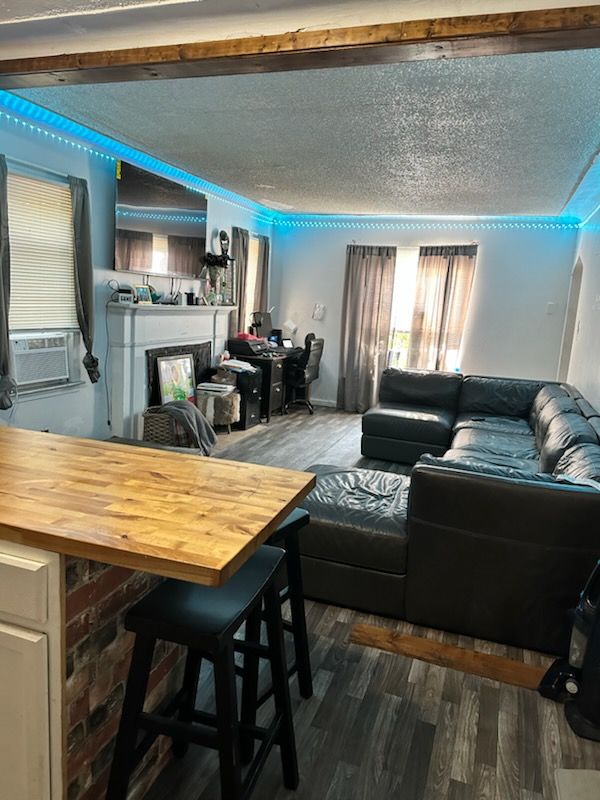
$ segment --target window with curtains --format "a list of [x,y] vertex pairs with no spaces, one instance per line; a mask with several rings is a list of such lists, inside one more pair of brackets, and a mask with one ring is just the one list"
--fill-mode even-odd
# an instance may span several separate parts
[[269,237],[263,235],[251,234],[248,230],[236,227],[232,227],[232,240],[231,255],[235,262],[236,279],[237,289],[236,293],[238,309],[230,317],[229,331],[232,338],[238,332],[245,332],[249,330],[252,312],[268,310],[268,301],[270,246]]
[[395,266],[391,321],[387,357],[387,366],[396,368],[405,369],[408,365],[409,348],[416,287],[416,281],[419,256],[419,247],[398,248]]
[[251,325],[251,315],[253,311],[263,310],[254,307],[256,298],[259,258],[259,238],[250,234],[248,245],[248,257],[246,277],[246,308],[247,318],[245,321],[246,329]]
[[386,366],[400,368],[432,369],[451,371],[460,369],[461,342],[467,314],[474,273],[477,245],[458,246],[426,246],[419,248],[399,248],[396,262],[390,332]]
[[80,382],[79,354],[80,336],[76,300],[75,267],[75,246],[72,194],[69,179],[39,177],[9,170],[6,179],[8,237],[10,245],[10,300],[8,308],[8,326],[10,334],[11,372],[19,391],[27,392]]
[[71,194],[68,183],[32,177],[9,171],[7,180],[8,222],[11,260],[10,265],[11,287],[10,295],[9,324],[10,332],[47,329],[78,329],[75,295],[74,246]]

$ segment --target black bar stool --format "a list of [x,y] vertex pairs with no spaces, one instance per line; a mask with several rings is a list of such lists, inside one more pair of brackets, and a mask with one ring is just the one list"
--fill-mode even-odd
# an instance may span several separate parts
[[310,513],[297,507],[284,521],[270,538],[268,544],[284,548],[286,552],[287,586],[280,594],[281,603],[290,602],[291,622],[283,621],[284,629],[291,632],[294,641],[295,661],[289,668],[289,675],[298,672],[298,681],[301,696],[307,699],[313,696],[312,673],[305,613],[303,585],[298,535],[300,530],[310,522]]
[[[273,744],[280,746],[285,788],[296,789],[299,779],[284,645],[279,590],[285,556],[281,549],[264,545],[222,588],[211,588],[177,580],[167,580],[131,608],[126,616],[125,627],[136,633],[135,642],[107,793],[106,800],[126,800],[130,775],[159,734],[171,736],[175,755],[183,755],[191,742],[219,751],[222,800],[246,800],[250,796]],[[238,720],[234,650],[270,660],[276,714],[268,727],[246,726]],[[143,709],[156,639],[162,639],[188,647],[182,689],[156,712],[146,713]],[[202,658],[211,661],[214,667],[216,714],[196,711],[195,703]],[[259,616],[264,602],[268,644],[262,646],[259,639],[234,640],[234,634],[245,620]],[[242,781],[240,747],[240,735],[246,739],[262,741]],[[138,744],[137,740],[140,730],[146,733]]]
[[[310,522],[310,514],[306,511],[297,507],[284,521],[269,539],[269,544],[284,547],[286,554],[287,585],[280,590],[279,596],[281,605],[290,600],[291,622],[283,621],[283,627],[292,634],[294,642],[295,660],[287,669],[288,678],[297,672],[300,694],[307,699],[313,696],[312,675],[305,612],[301,565],[298,536],[299,530]],[[243,723],[250,727],[255,724],[257,710],[274,694],[272,685],[258,698],[259,661],[255,653],[251,650],[244,655],[243,667],[239,672],[243,675],[241,717]],[[261,614],[257,612],[249,616],[246,625],[246,639],[253,641],[260,641]],[[243,763],[250,763],[254,752],[254,740],[249,736],[241,736],[241,750]]]

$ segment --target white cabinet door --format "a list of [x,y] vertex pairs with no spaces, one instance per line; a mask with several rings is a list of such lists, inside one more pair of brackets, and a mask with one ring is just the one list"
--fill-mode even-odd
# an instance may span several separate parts
[[0,622],[0,800],[50,800],[48,675],[48,651],[46,634],[32,631]]

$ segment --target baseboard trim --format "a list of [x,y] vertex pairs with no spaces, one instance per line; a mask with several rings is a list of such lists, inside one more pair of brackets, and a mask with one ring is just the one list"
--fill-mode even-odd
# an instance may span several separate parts
[[337,407],[336,401],[325,399],[311,398],[311,402],[316,406],[335,408]]

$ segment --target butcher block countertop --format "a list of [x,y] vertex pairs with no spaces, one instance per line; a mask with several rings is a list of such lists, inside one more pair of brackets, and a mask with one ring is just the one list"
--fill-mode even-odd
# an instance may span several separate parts
[[270,535],[315,485],[315,477],[309,473],[66,436],[4,427],[0,429],[0,539],[51,551],[213,586],[222,585]]

